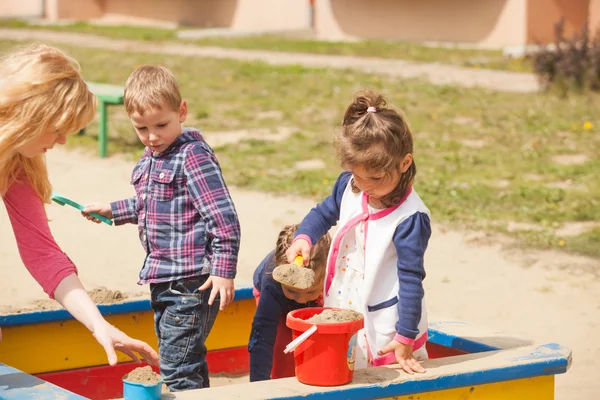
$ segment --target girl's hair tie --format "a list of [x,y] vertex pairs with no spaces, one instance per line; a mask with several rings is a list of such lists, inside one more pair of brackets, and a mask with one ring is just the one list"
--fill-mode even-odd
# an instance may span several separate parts
[[371,106],[367,108],[367,112],[370,113],[375,113],[377,111],[376,108],[377,107]]

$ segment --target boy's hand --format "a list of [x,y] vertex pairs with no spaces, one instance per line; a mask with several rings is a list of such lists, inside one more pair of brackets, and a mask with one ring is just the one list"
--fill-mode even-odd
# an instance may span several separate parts
[[310,258],[310,254],[311,246],[306,240],[302,239],[296,239],[291,245],[286,252],[286,257],[291,264],[298,255],[302,256],[305,266],[309,265]]
[[412,352],[413,346],[409,345],[403,344],[393,339],[391,342],[378,352],[378,356],[382,356],[390,352],[394,352],[397,361],[405,372],[412,375],[416,372],[419,373],[426,373],[425,369],[421,365],[414,357]]
[[99,203],[89,203],[84,206],[84,210],[82,211],[82,215],[89,220],[98,223],[102,223],[99,219],[94,217],[89,214],[93,212],[110,219],[114,218],[113,217],[112,210],[110,206],[105,204]]
[[208,304],[212,305],[218,293],[220,296],[220,310],[224,310],[234,299],[234,280],[229,278],[224,278],[216,276],[210,276],[207,280],[198,290],[201,291],[208,289],[212,284],[212,289],[210,295]]

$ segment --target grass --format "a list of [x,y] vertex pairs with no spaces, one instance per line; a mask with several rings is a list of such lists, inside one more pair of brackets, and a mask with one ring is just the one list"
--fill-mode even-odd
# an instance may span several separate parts
[[576,236],[570,240],[565,245],[568,251],[594,256],[598,257],[598,250],[600,247],[600,229],[594,229],[584,234]]
[[23,29],[29,29],[79,33],[99,35],[117,39],[125,39],[151,41],[160,41],[177,40],[177,30],[169,29],[150,27],[126,26],[106,26],[91,24],[85,21],[75,22],[71,24],[41,24],[29,23],[28,21],[20,19],[0,19],[0,28]]
[[464,67],[496,69],[520,72],[531,72],[531,64],[523,58],[510,58],[503,55],[502,51],[498,50],[471,49],[436,47],[432,47],[416,43],[369,40],[357,42],[329,42],[314,40],[289,38],[275,35],[262,35],[253,37],[219,38],[207,38],[194,41],[198,44],[231,48],[256,49],[263,49],[287,52],[295,52],[381,58],[390,59],[401,59],[419,62],[436,62]]
[[[420,62],[437,62],[459,66],[477,68],[484,68],[522,72],[531,72],[532,68],[531,63],[526,58],[512,58],[504,56],[501,50],[472,49],[437,47],[432,47],[416,43],[369,40],[354,42],[329,42],[269,34],[256,36],[238,37],[216,37],[193,40],[197,45],[258,50],[271,50],[285,52],[296,52],[395,59],[402,59]],[[177,30],[156,28],[125,26],[104,26],[81,22],[65,25],[43,25],[31,24],[23,20],[0,20],[0,27],[36,29],[94,34],[113,38],[154,41],[178,41]]]
[[[276,193],[288,193],[320,199],[328,195],[340,171],[331,143],[337,125],[354,92],[367,87],[382,91],[391,103],[403,109],[411,124],[416,144],[415,155],[418,171],[415,188],[432,211],[434,221],[455,224],[471,228],[485,228],[503,231],[510,221],[531,223],[541,227],[541,231],[521,231],[514,233],[524,245],[553,248],[600,257],[600,233],[595,230],[573,238],[555,237],[553,229],[568,221],[600,221],[600,97],[596,95],[578,95],[563,99],[551,95],[498,93],[485,90],[432,85],[423,81],[373,76],[349,70],[344,72],[213,59],[124,53],[62,46],[80,62],[87,80],[122,85],[133,68],[143,63],[162,63],[174,71],[189,106],[190,115],[186,124],[211,132],[264,128],[275,130],[282,126],[294,127],[294,133],[283,141],[249,140],[216,148],[228,184]],[[139,157],[141,148],[121,107],[111,107],[109,153],[123,152]],[[97,125],[92,123],[86,136],[70,138],[70,144],[96,146]],[[584,155],[588,159],[581,165],[564,165],[553,162],[552,157],[565,154]],[[327,167],[317,170],[297,170],[294,163],[308,159],[321,159]],[[0,51],[13,47],[14,42],[0,41]],[[571,188],[559,188],[566,182],[571,182]]]

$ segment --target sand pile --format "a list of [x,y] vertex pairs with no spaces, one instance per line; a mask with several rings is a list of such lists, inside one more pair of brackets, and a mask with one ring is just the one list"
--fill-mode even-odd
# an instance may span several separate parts
[[161,379],[160,375],[154,372],[150,366],[146,366],[144,367],[140,367],[133,370],[124,376],[123,379],[128,382],[135,383],[139,383],[147,385],[153,385],[159,383]]
[[312,269],[303,267],[299,267],[293,264],[284,264],[276,267],[273,271],[273,279],[280,283],[300,289],[307,289],[313,287],[315,283],[315,275]]
[[306,321],[310,322],[315,323],[330,323],[347,322],[359,320],[363,318],[362,314],[353,310],[344,309],[342,310],[334,310],[326,309],[322,313],[314,315]]

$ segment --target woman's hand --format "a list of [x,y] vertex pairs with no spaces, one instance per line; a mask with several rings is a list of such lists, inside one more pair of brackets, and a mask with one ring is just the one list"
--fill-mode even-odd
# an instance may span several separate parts
[[150,365],[158,365],[159,361],[158,354],[147,344],[138,340],[133,339],[106,321],[83,287],[76,274],[72,273],[63,279],[56,288],[54,292],[54,298],[76,319],[87,327],[92,333],[96,339],[105,349],[110,366],[117,363],[116,349],[128,355],[135,361],[139,362],[139,358],[135,353],[139,353]]
[[98,325],[93,327],[93,334],[98,343],[103,346],[107,356],[109,364],[113,367],[117,362],[117,357],[115,349],[131,357],[134,361],[139,363],[140,359],[136,353],[139,353],[147,364],[159,366],[159,356],[148,344],[139,340],[133,339],[103,319]]

